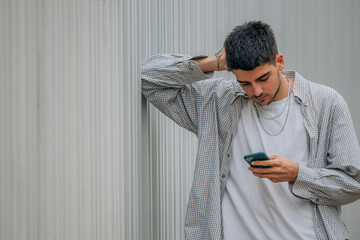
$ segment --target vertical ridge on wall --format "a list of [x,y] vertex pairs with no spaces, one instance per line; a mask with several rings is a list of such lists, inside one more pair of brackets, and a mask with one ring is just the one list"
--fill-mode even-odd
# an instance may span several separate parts
[[[119,159],[120,163],[118,171],[122,174],[119,176],[120,180],[119,185],[120,183],[120,191],[119,214],[120,222],[119,233],[120,239],[125,239],[125,227],[124,229],[126,218],[124,213],[125,211],[125,205],[124,203],[125,195],[124,191],[125,187],[125,180],[123,172],[125,159],[124,152],[125,151],[124,144],[124,138],[123,140],[125,126],[124,121],[120,121],[119,130],[119,143],[115,149],[119,149],[120,157]],[[118,72],[119,76],[118,75],[119,83],[118,81],[119,87],[115,90],[123,93],[124,89],[124,81],[120,81],[124,78],[123,74],[124,70],[124,47],[122,43],[122,39],[124,38],[124,22],[122,16],[123,16],[122,12],[123,8],[123,1],[120,1],[115,9],[121,13],[117,15],[117,25],[119,30],[118,41],[118,50],[119,68]],[[120,113],[118,119],[124,119],[124,112],[121,106],[125,103],[125,99],[124,94],[119,94],[119,98],[118,98]]]
[[[11,147],[10,142],[12,138],[10,122],[10,110],[6,106],[12,105],[10,101],[11,97],[9,89],[11,89],[10,81],[5,81],[11,77],[9,71],[11,58],[10,49],[8,46],[10,46],[10,26],[9,21],[11,8],[10,7],[9,1],[0,1],[0,69],[1,67],[0,76],[0,110],[3,110],[6,114],[1,115],[0,120],[0,215],[4,217],[0,217],[0,238],[3,239],[8,238],[9,240],[11,231],[5,231],[5,229],[10,229],[11,227],[10,201],[11,197],[10,195],[11,183],[9,179],[10,167],[11,151],[5,151]],[[6,140],[4,136],[8,136]],[[3,56],[9,56],[6,58]]]

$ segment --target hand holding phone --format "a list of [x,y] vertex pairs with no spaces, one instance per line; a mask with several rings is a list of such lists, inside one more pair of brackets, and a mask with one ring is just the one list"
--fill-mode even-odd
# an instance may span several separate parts
[[[270,160],[266,154],[262,152],[254,153],[253,154],[245,155],[244,158],[248,163],[252,167],[248,169],[257,177],[262,178],[266,178],[275,183],[282,182],[296,182],[299,169],[299,165],[291,160],[280,155],[275,155],[271,156],[271,161],[267,162],[266,166],[256,165],[258,166],[252,165],[252,161]],[[271,169],[264,169],[266,168],[273,168]]]
[[263,152],[259,152],[250,154],[244,156],[245,161],[248,162],[249,165],[253,167],[262,168],[268,168],[271,166],[254,166],[250,163],[253,161],[270,160],[270,158]]

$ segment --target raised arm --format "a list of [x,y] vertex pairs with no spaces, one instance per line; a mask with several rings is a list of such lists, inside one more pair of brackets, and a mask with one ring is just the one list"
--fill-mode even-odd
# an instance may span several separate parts
[[[142,93],[152,104],[162,112],[181,126],[197,134],[198,128],[198,106],[203,99],[204,90],[207,84],[201,81],[212,77],[213,71],[218,69],[218,60],[221,60],[221,57],[212,56],[208,57],[204,56],[197,58],[192,58],[186,55],[180,55],[160,54],[151,57],[144,62],[142,66]],[[219,62],[221,69],[225,68],[223,62]]]

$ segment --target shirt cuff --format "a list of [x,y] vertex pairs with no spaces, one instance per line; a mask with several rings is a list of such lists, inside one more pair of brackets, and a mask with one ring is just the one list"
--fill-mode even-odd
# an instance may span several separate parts
[[186,70],[187,76],[190,82],[194,82],[207,79],[212,78],[214,74],[214,72],[208,72],[204,73],[199,66],[195,60],[195,59],[199,59],[207,57],[206,55],[200,55],[188,59],[183,62],[184,66],[184,67]]
[[303,166],[299,165],[299,169],[297,178],[295,182],[289,183],[289,188],[292,193],[296,196],[303,199],[307,199],[317,203],[319,202],[319,199],[317,198],[310,192],[311,184],[315,179],[316,178],[314,170],[305,166]]

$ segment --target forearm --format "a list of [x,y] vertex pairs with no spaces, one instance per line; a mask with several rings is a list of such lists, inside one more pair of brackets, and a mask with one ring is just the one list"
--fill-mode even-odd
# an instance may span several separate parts
[[209,72],[217,71],[228,70],[227,64],[226,61],[226,54],[224,49],[222,49],[219,53],[212,56],[206,57],[197,58],[193,58],[198,64],[200,68],[204,73]]
[[144,95],[146,96],[155,92],[162,89],[183,88],[187,84],[193,83],[197,81],[204,80],[212,77],[212,73],[205,74],[200,68],[196,62],[191,60],[189,55],[185,55],[159,54],[153,56],[149,58],[143,63],[141,68],[142,88]]
[[301,198],[307,199],[312,201],[317,204],[334,206],[347,204],[355,201],[360,198],[360,183],[355,179],[349,176],[345,173],[339,170],[322,168],[323,169],[314,169],[302,166],[300,166],[297,181],[290,183],[290,188],[293,194]]
[[215,55],[207,57],[198,59],[194,59],[198,64],[200,68],[204,73],[206,72],[210,72],[217,71],[218,69],[218,65],[217,60]]

